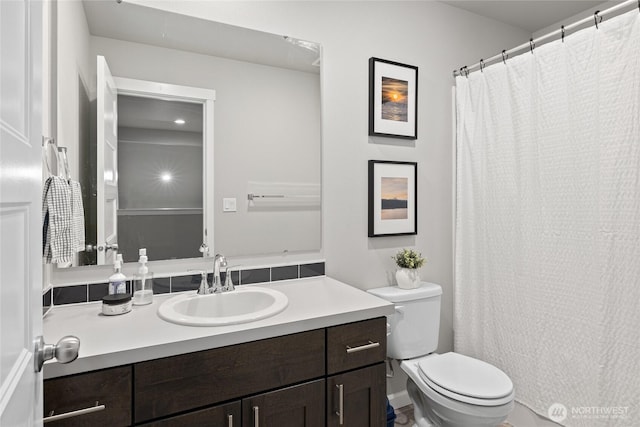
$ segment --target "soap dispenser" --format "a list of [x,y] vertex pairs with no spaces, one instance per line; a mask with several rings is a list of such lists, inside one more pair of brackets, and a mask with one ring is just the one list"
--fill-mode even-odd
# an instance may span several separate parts
[[126,294],[126,277],[121,271],[121,261],[117,260],[114,263],[114,273],[109,278],[109,284],[108,289],[109,295],[122,294]]
[[139,251],[139,265],[137,273],[134,277],[133,286],[133,305],[144,305],[152,303],[153,297],[153,292],[152,288],[153,280],[153,274],[148,269],[146,264],[148,260],[146,253],[146,248],[141,248]]

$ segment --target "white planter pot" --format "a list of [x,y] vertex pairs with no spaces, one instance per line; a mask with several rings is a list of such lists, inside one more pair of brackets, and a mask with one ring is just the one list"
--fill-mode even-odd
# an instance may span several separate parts
[[403,289],[414,289],[420,286],[420,278],[417,269],[399,268],[396,272],[396,278],[398,286]]

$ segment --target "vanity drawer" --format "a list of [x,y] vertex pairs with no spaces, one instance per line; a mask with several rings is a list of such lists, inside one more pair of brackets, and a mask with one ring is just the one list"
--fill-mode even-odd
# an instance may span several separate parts
[[329,375],[384,361],[386,357],[386,317],[381,317],[374,319],[327,328],[327,374]]
[[241,402],[237,401],[228,404],[216,406],[161,420],[142,425],[145,427],[182,427],[186,426],[193,427],[241,427]]
[[[72,417],[49,422],[46,426],[127,426],[131,425],[132,366],[125,366],[100,371],[46,380],[44,382],[44,417],[55,416],[85,409],[89,410]],[[104,405],[104,409],[95,406],[97,401],[99,405]]]
[[312,379],[322,377],[325,372],[325,332],[323,329],[246,343],[134,364],[134,386],[135,422],[141,422],[189,410]]

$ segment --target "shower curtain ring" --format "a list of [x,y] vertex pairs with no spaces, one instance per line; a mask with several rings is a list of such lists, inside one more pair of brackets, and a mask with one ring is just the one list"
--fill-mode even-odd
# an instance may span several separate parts
[[466,65],[463,67],[463,71],[466,78],[470,77],[469,76],[469,71],[467,66]]
[[565,28],[563,24],[561,27],[561,39],[564,44],[565,32]]
[[[594,20],[596,29],[600,29],[599,28],[598,24],[602,22],[602,18],[603,17],[599,16],[600,11],[598,9],[594,14]],[[598,19],[599,17],[599,21]]]
[[508,53],[507,55],[506,50],[503,50],[502,53],[502,59],[504,64],[506,65],[506,60],[508,57]]
[[480,59],[479,63],[480,67],[480,71],[483,72],[484,66],[485,68],[484,60],[482,59]]
[[535,43],[533,39],[534,38],[530,38],[530,50],[533,55],[533,51],[535,48]]

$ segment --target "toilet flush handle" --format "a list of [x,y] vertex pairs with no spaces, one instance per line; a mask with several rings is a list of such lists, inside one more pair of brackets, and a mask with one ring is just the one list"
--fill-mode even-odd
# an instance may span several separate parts
[[403,315],[404,315],[405,311],[405,306],[401,305],[396,305],[395,307],[395,311],[400,314]]

